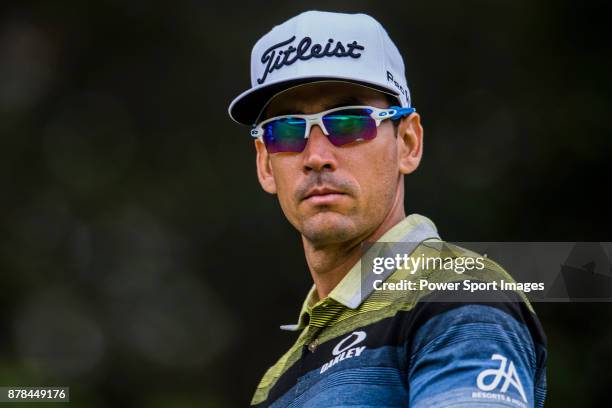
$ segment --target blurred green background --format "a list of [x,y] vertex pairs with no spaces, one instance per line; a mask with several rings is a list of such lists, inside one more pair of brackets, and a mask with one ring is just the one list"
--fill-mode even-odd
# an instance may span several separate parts
[[[478,1],[324,2],[275,1],[238,3],[193,1],[60,1],[3,2],[0,8],[0,187],[0,385],[70,385],[73,407],[239,407],[247,404],[261,375],[294,340],[293,334],[278,331],[279,324],[292,323],[311,284],[299,237],[284,218],[275,198],[262,192],[256,180],[253,148],[247,129],[231,122],[226,112],[230,99],[249,86],[250,48],[262,34],[291,16],[308,9],[370,13],[384,25],[404,56],[415,108],[421,113],[425,131],[425,158],[419,171],[406,179],[406,209],[432,218],[447,241],[610,241],[610,181],[612,65],[609,36],[610,2],[482,0]],[[548,407],[607,406],[612,356],[612,304],[536,304],[550,342]]]

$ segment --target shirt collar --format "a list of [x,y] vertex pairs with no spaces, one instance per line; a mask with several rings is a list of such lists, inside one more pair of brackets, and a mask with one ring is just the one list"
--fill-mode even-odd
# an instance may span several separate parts
[[[327,298],[319,301],[315,285],[312,286],[302,305],[297,324],[283,325],[279,327],[283,330],[296,331],[304,328],[308,324],[308,320],[313,308],[318,306],[336,302],[347,308],[354,309],[358,308],[373,290],[373,285],[363,285],[364,288],[369,288],[366,293],[362,293],[362,283],[361,264],[359,260],[329,294]],[[438,233],[434,223],[426,217],[418,214],[411,214],[387,231],[377,242],[392,242],[413,243],[415,247],[422,241],[433,238],[439,239]],[[393,271],[388,271],[375,279],[386,279]]]

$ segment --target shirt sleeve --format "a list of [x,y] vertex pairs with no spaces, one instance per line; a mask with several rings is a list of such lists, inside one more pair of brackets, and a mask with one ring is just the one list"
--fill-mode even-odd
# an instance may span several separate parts
[[443,304],[429,303],[421,308],[420,315],[427,317],[419,327],[411,341],[408,366],[409,406],[413,408],[432,407],[542,407],[546,390],[545,361],[546,357],[545,337],[534,314],[527,310],[524,304],[517,303],[483,304]]

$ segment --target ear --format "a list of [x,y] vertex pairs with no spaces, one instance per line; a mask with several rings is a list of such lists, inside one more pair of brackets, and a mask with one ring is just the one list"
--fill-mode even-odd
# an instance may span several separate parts
[[270,157],[266,149],[264,144],[260,139],[255,140],[257,173],[258,179],[263,190],[271,194],[276,194],[276,185],[271,164],[270,161]]
[[409,116],[402,119],[398,128],[398,137],[397,137],[399,161],[399,169],[402,174],[409,174],[415,171],[419,166],[423,150],[423,129],[420,122],[420,118],[419,114],[415,112]]

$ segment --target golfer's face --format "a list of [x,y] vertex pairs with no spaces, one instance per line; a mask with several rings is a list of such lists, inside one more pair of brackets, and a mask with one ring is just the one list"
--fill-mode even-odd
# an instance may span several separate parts
[[[305,149],[299,153],[268,153],[260,142],[257,147],[258,155],[265,156],[282,209],[291,224],[301,232],[303,236],[315,245],[326,245],[354,240],[360,241],[373,232],[382,222],[389,211],[396,196],[400,173],[398,167],[398,148],[392,123],[386,119],[377,129],[377,136],[372,140],[360,141],[337,147],[330,142],[320,127],[315,125],[311,129]],[[347,84],[320,83],[295,88],[275,98],[266,111],[266,118],[283,114],[298,113],[310,114],[341,106],[356,105],[367,105],[386,109],[389,104],[383,94],[366,88]]]

